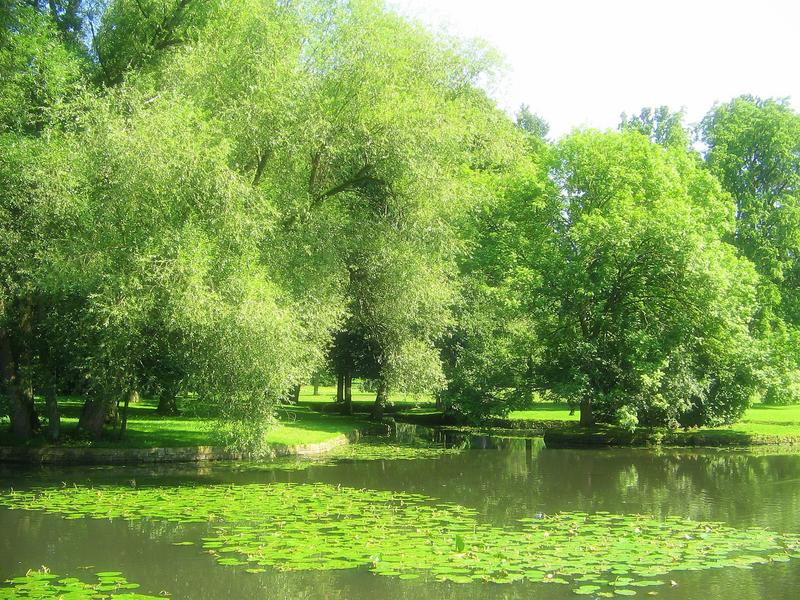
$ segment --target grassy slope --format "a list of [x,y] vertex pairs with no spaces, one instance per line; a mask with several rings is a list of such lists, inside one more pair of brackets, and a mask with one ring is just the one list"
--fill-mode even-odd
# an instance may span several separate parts
[[[155,412],[155,402],[144,400],[130,408],[127,437],[122,440],[108,439],[90,444],[97,447],[129,447],[134,448],[215,445],[211,420],[183,416],[177,417],[162,417]],[[278,424],[267,436],[270,443],[292,445],[324,442],[364,424],[356,419],[328,414],[320,414],[311,409],[317,404],[330,403],[335,399],[335,387],[321,387],[317,396],[309,385],[301,389],[300,402],[309,405],[281,409]],[[741,422],[729,426],[677,432],[668,434],[676,441],[681,437],[693,436],[723,443],[727,441],[745,445],[750,441],[773,442],[800,442],[800,406],[770,406],[758,404],[749,409]],[[578,421],[579,413],[570,415],[568,405],[558,403],[539,403],[528,410],[511,412],[507,419],[513,421]],[[393,405],[405,414],[423,414],[435,412],[432,397],[397,396],[393,397]],[[79,398],[63,398],[60,402],[62,413],[62,428],[67,435],[75,428],[82,403]],[[357,407],[366,409],[374,400],[374,393],[361,391],[354,387],[353,398]],[[0,445],[9,445],[15,442],[7,431],[7,425],[0,423]],[[77,440],[70,445],[89,445],[89,442]],[[43,438],[33,444],[44,444]]]
[[[742,421],[729,426],[674,432],[670,434],[676,444],[683,438],[693,436],[698,440],[704,438],[713,443],[718,442],[722,444],[726,442],[743,445],[751,441],[782,443],[791,442],[800,444],[800,405],[792,406],[772,406],[757,404],[746,411]],[[564,403],[541,402],[536,404],[527,410],[512,411],[507,417],[494,425],[502,425],[502,421],[511,421],[508,426],[521,425],[527,426],[526,422],[558,421],[578,423],[579,417],[578,411],[571,415],[569,407]],[[398,408],[401,414],[419,414],[434,413],[433,399],[429,397],[407,397],[398,395],[393,397],[393,405]],[[301,391],[300,401],[311,406],[318,403],[331,403],[335,398],[335,387],[320,387],[318,395],[314,396],[311,386],[306,386]],[[354,385],[353,392],[353,399],[357,409],[366,410],[374,400],[374,392],[360,392]]]
[[[740,422],[724,427],[696,429],[687,431],[669,432],[669,439],[674,443],[679,443],[682,438],[694,438],[696,442],[706,440],[712,443],[723,443],[727,442],[745,445],[752,442],[793,443],[800,443],[800,405],[774,406],[757,404],[747,410]],[[577,421],[579,417],[578,411],[570,417],[567,405],[547,403],[531,410],[511,412],[508,418],[514,420],[549,421],[547,420]]]
[[[67,445],[81,446],[130,448],[177,447],[212,445],[216,443],[211,420],[193,417],[162,417],[156,411],[156,402],[144,400],[129,407],[128,428],[125,439],[115,440],[111,432],[106,439],[95,442],[79,440],[70,440]],[[364,424],[355,419],[345,417],[321,415],[305,407],[293,407],[279,411],[279,425],[269,432],[267,441],[272,444],[292,445],[324,442],[351,431]],[[82,402],[79,398],[61,398],[59,403],[62,414],[62,430],[67,437],[76,427]],[[7,425],[0,424],[0,445],[14,445],[16,440],[7,432]],[[33,439],[32,445],[45,445],[44,438]]]

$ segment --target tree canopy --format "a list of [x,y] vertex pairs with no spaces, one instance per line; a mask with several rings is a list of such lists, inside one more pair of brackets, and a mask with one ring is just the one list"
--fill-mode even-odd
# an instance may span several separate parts
[[42,426],[33,397],[45,396],[50,436],[58,438],[58,394],[69,392],[85,397],[80,429],[96,438],[110,421],[125,430],[125,406],[140,394],[186,397],[189,411],[214,415],[228,443],[257,449],[279,406],[327,365],[348,385],[354,376],[376,380],[376,418],[395,392],[436,393],[445,410],[476,418],[505,412],[539,397],[565,399],[582,409],[583,422],[668,425],[713,424],[734,421],[754,398],[783,403],[800,398],[797,193],[800,117],[783,101],[743,97],[712,109],[698,130],[706,152],[696,153],[682,115],[661,107],[623,118],[618,132],[580,130],[551,143],[546,121],[524,105],[512,119],[485,92],[500,63],[485,44],[437,35],[375,0],[281,2],[277,0],[115,0],[104,2],[18,0],[0,8],[0,369],[12,430],[25,439]]

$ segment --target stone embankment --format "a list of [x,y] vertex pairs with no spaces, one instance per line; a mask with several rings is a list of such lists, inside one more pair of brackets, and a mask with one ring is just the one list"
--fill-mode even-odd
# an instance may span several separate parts
[[354,430],[319,443],[291,445],[274,444],[266,452],[257,456],[210,446],[150,448],[107,448],[52,446],[42,447],[0,447],[0,463],[84,465],[111,464],[134,464],[211,461],[218,460],[233,460],[266,459],[289,456],[308,456],[322,454],[340,446],[357,441],[366,431]]

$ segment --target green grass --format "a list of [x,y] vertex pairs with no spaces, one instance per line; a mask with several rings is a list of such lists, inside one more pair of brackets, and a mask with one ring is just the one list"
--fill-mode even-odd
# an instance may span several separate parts
[[[83,400],[75,397],[59,398],[62,429],[64,437],[63,445],[105,448],[147,448],[170,447],[211,446],[219,444],[214,433],[213,421],[205,418],[184,416],[164,417],[156,412],[157,402],[145,399],[130,406],[126,434],[123,439],[117,439],[115,432],[109,430],[103,439],[95,441],[80,439],[74,436]],[[279,422],[267,435],[267,443],[278,445],[314,444],[328,441],[363,426],[363,422],[347,417],[321,415],[306,407],[298,406],[279,411]],[[9,432],[6,425],[0,431],[0,446],[20,444]],[[46,446],[47,442],[42,434],[26,444],[33,446]],[[39,407],[41,413],[45,407]]]
[[744,416],[740,422],[726,426],[714,428],[703,428],[690,433],[706,436],[712,439],[736,438],[755,443],[800,443],[800,405],[778,406],[756,404],[745,412]]
[[747,410],[742,420],[742,423],[760,424],[772,424],[795,425],[800,426],[800,405],[776,406],[761,404],[756,404]]
[[534,409],[513,411],[509,413],[507,418],[511,420],[538,421],[546,421],[550,420],[565,421],[575,421],[579,420],[579,411],[576,410],[571,416],[569,406],[565,403],[544,402],[536,404]]
[[[778,406],[756,404],[746,411],[741,421],[728,426],[672,431],[643,428],[639,430],[639,436],[632,436],[619,428],[598,426],[589,431],[568,428],[567,433],[571,436],[581,437],[583,431],[586,437],[596,435],[610,437],[625,445],[627,439],[641,442],[661,439],[665,444],[678,445],[685,443],[689,445],[737,445],[742,446],[764,444],[800,444],[800,405]],[[506,420],[510,426],[519,425],[527,421],[569,421],[577,423],[579,419],[579,410],[570,416],[568,406],[564,403],[537,403],[532,409],[510,412]]]
[[353,418],[335,415],[323,415],[301,406],[282,410],[280,416],[281,420],[279,425],[268,433],[267,437],[268,443],[289,445],[310,444],[325,442],[352,431],[360,426],[364,427],[364,422]]
[[[62,416],[62,430],[65,436],[64,445],[77,446],[134,448],[208,446],[218,445],[211,420],[198,417],[163,417],[156,412],[156,402],[145,399],[129,408],[128,429],[125,437],[120,440],[111,432],[102,440],[90,442],[73,437],[83,402],[81,398],[65,397],[58,400]],[[720,445],[735,445],[800,443],[800,405],[786,406],[772,406],[757,404],[747,410],[741,422],[728,426],[672,432],[641,430],[642,436],[657,436],[672,444],[686,443]],[[293,445],[323,443],[364,425],[363,420],[331,414],[322,414],[314,410],[335,400],[335,387],[320,387],[318,395],[314,395],[312,386],[303,386],[300,396],[301,405],[280,409],[279,422],[268,434],[267,443],[279,445]],[[569,421],[577,424],[579,412],[570,415],[570,408],[564,403],[540,402],[526,410],[512,411],[504,421],[511,421],[510,426],[524,425],[528,422],[558,422]],[[396,395],[392,402],[394,410],[410,416],[436,415],[432,397]],[[354,386],[353,397],[355,410],[368,411],[374,401],[374,393],[362,391]],[[14,445],[19,443],[9,434],[6,422],[0,424],[0,445]],[[597,432],[617,436],[619,440],[627,439],[619,429],[601,427]],[[37,446],[48,444],[42,435],[27,444]],[[580,430],[569,430],[571,434],[580,435]]]
[[[417,395],[394,393],[390,397],[391,405],[401,410],[416,409],[423,407],[431,407],[436,403],[431,395]],[[299,398],[301,403],[311,405],[333,403],[336,398],[336,386],[319,386],[318,395],[314,395],[312,386],[302,386]],[[352,390],[352,397],[354,406],[366,408],[374,403],[376,394],[372,391],[362,391],[355,381]]]

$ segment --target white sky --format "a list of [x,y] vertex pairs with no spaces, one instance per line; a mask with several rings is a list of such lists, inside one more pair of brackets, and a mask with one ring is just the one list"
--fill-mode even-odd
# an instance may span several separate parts
[[388,0],[402,12],[460,37],[478,37],[487,41],[505,56],[509,69],[493,94],[502,107],[512,112],[523,102],[551,123],[550,137],[558,137],[581,125],[602,128],[616,127],[621,112],[636,113],[644,106],[668,105],[672,110],[686,109],[688,123],[698,122],[715,102],[724,102],[744,92],[765,97],[793,97],[793,107],[800,105],[800,1],[793,0]]

